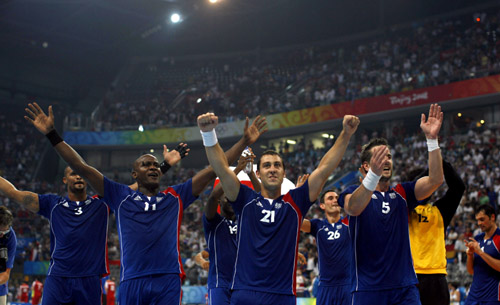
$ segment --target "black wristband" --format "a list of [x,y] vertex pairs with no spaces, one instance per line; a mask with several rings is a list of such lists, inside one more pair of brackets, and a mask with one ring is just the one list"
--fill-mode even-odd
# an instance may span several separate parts
[[63,140],[54,128],[53,130],[46,134],[46,136],[49,140],[51,142],[52,146],[55,146],[61,142],[63,142]]
[[165,161],[163,161],[160,165],[160,169],[162,173],[163,174],[164,174],[172,167]]
[[181,159],[185,157],[186,157],[188,149],[189,149],[186,144],[186,146],[182,145],[179,144],[179,145],[174,149],[178,151],[181,157]]

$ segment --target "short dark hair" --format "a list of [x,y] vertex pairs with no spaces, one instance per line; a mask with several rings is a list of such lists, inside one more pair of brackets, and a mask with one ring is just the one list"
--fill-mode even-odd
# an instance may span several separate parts
[[370,162],[370,160],[372,156],[371,150],[372,148],[377,146],[384,145],[390,148],[389,144],[385,138],[375,138],[371,140],[370,141],[370,142],[362,147],[361,154],[361,161],[362,165],[365,162]]
[[475,216],[476,215],[481,212],[482,212],[487,216],[488,216],[490,219],[492,215],[495,215],[495,219],[496,217],[495,209],[489,204],[485,203],[485,204],[480,205],[476,208],[475,212]]
[[13,221],[13,216],[10,210],[8,209],[4,206],[0,206],[0,225],[3,226],[11,226]]
[[261,169],[260,168],[260,163],[263,156],[268,155],[274,155],[280,157],[282,164],[284,170],[285,168],[285,164],[282,156],[277,152],[273,150],[267,150],[263,152],[259,158],[257,164],[257,170]]
[[324,203],[324,199],[326,194],[330,192],[333,192],[337,193],[338,196],[338,192],[335,189],[331,188],[333,189],[328,189],[322,192],[322,193],[320,197],[320,203]]

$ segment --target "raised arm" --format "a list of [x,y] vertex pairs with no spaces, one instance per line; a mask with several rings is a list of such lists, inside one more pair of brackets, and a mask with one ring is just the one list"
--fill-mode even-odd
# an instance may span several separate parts
[[441,112],[441,107],[436,104],[432,104],[430,107],[429,114],[426,121],[425,113],[421,115],[421,122],[420,126],[426,137],[429,153],[428,158],[429,176],[423,177],[417,180],[415,187],[415,196],[417,200],[422,200],[429,197],[443,182],[443,169],[441,152],[438,143],[438,136],[443,120],[443,112]]
[[240,183],[235,173],[230,170],[227,159],[216,138],[215,129],[218,123],[218,117],[211,113],[208,113],[198,116],[197,121],[199,128],[202,133],[204,145],[209,162],[215,173],[220,179],[225,195],[231,201],[235,201],[239,193]]
[[[181,142],[175,149],[169,150],[166,145],[163,145],[163,153],[164,161],[160,165],[160,169],[163,175],[173,166],[178,163],[181,159],[187,156],[190,150],[186,144]],[[128,186],[135,191],[139,190],[137,182],[136,182]]]
[[443,161],[443,167],[445,180],[447,185],[448,189],[443,197],[436,201],[434,205],[436,205],[440,211],[443,217],[444,227],[446,229],[454,215],[457,209],[462,197],[466,187],[459,175],[454,169],[450,163]]
[[[260,136],[267,131],[267,121],[262,116],[257,116],[251,125],[249,127],[249,120],[247,117],[245,124],[243,137],[226,152],[227,153],[221,152],[225,157],[228,164],[234,163],[239,157],[245,148],[255,143]],[[197,196],[199,194],[205,189],[209,182],[218,176],[210,163],[211,166],[201,171],[193,177],[193,195]]]
[[343,121],[343,129],[335,143],[322,158],[317,168],[310,174],[309,181],[309,198],[311,202],[315,201],[320,193],[327,179],[332,173],[341,161],[349,143],[350,138],[355,133],[360,122],[358,117],[350,115],[345,115]]
[[37,103],[28,104],[29,108],[25,108],[28,115],[23,117],[28,121],[32,123],[38,131],[47,136],[57,153],[62,157],[73,170],[89,182],[89,183],[99,195],[104,196],[104,182],[103,175],[95,168],[87,164],[83,158],[69,145],[58,135],[54,127],[54,117],[52,107],[50,105],[48,110],[49,114],[48,117]]
[[36,213],[39,211],[39,205],[38,194],[27,191],[20,191],[11,183],[2,177],[0,177],[0,193],[5,196],[24,207],[33,212]]
[[[361,214],[364,210],[370,201],[373,193],[373,190],[368,189],[363,183],[351,194],[345,195],[344,205],[344,209],[346,213],[352,216],[357,216]],[[383,169],[389,157],[389,149],[385,146],[375,146],[372,152],[372,156],[369,163],[371,171],[376,175],[380,177],[382,175]]]

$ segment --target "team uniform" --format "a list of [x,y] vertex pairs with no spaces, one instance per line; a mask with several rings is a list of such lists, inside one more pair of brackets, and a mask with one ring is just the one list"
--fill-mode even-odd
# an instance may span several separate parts
[[30,288],[28,284],[24,283],[22,283],[19,288],[18,291],[17,297],[18,301],[23,303],[27,303],[29,299],[29,292]]
[[[349,216],[349,228],[352,240],[353,256],[352,272],[353,276],[352,288],[353,294],[353,304],[420,304],[418,291],[415,285],[418,283],[412,261],[408,228],[408,213],[418,204],[414,194],[415,182],[401,183],[385,192],[374,191],[370,200],[364,211],[358,216]],[[347,188],[341,195],[339,199],[339,205],[344,208],[345,196],[354,192],[358,188],[357,184]]]
[[121,272],[119,301],[120,305],[141,304],[180,304],[181,296],[181,280],[185,277],[180,254],[179,234],[183,211],[197,198],[192,195],[192,180],[168,188],[149,198],[140,192],[134,191],[127,186],[112,181],[104,177],[104,197],[116,215],[121,251]]
[[[16,252],[17,240],[16,235],[14,229],[10,226],[10,232],[4,235],[0,240],[0,248],[4,249],[7,251],[7,255],[6,266],[7,269],[13,269],[14,260]],[[0,297],[6,296],[8,293],[8,281],[4,284],[0,285]]]
[[[500,273],[491,267],[478,255],[474,253],[473,269],[474,271],[473,278],[469,293],[466,300],[466,305],[481,305],[500,304]],[[487,254],[496,260],[500,260],[500,230],[498,227],[491,238],[484,240],[485,233],[481,233],[474,238],[479,243],[479,247]]]
[[54,305],[73,302],[78,305],[83,304],[93,305],[101,303],[101,277],[109,272],[107,264],[107,233],[109,209],[106,203],[98,197],[89,197],[84,201],[72,201],[68,198],[55,195],[38,195],[40,209],[38,214],[47,218],[50,223],[50,241],[51,257],[47,276],[45,283],[44,296],[42,300],[42,305]]
[[267,304],[296,304],[296,272],[298,245],[300,229],[303,217],[310,207],[308,181],[303,186],[294,189],[274,200],[264,198],[261,194],[254,191],[250,188],[241,184],[237,199],[232,203],[233,209],[238,218],[237,251],[232,289],[231,304]]
[[42,282],[35,280],[32,284],[31,290],[32,290],[31,304],[34,305],[39,305],[42,297],[43,286]]
[[210,263],[208,275],[208,305],[230,305],[231,293],[230,289],[233,275],[237,247],[236,242],[237,224],[231,220],[227,219],[216,213],[214,217],[209,221],[203,214],[203,223]]
[[448,305],[450,301],[450,293],[448,289],[446,266],[445,231],[456,211],[465,190],[465,185],[450,163],[444,161],[443,166],[444,176],[448,189],[444,196],[438,200],[433,204],[418,205],[410,214],[409,228],[411,249],[416,273],[419,283],[418,288],[422,305]]
[[310,234],[315,237],[318,250],[319,276],[319,281],[316,304],[321,305],[347,305],[351,304],[351,271],[352,259],[351,238],[349,230],[347,218],[342,218],[334,224],[330,224],[327,219],[310,219],[311,227]]

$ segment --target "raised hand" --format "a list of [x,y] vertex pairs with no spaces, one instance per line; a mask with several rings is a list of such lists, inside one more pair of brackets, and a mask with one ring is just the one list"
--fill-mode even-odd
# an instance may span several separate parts
[[372,156],[370,160],[370,168],[374,174],[375,173],[378,177],[382,175],[384,166],[388,159],[389,150],[387,146],[381,145],[382,146],[377,146],[372,149]]
[[177,147],[176,149],[172,150],[169,151],[166,145],[163,145],[163,156],[165,161],[171,166],[172,166],[178,163],[183,157],[187,156],[190,150],[185,143],[180,143]]
[[256,156],[252,153],[248,155],[241,155],[238,161],[238,163],[234,171],[236,173],[238,173],[244,169],[249,162],[252,163]]
[[255,143],[260,136],[260,135],[268,131],[266,118],[259,115],[258,115],[250,126],[248,126],[249,124],[249,119],[247,116],[244,129],[244,137],[245,143],[248,147],[249,146]]
[[298,188],[304,184],[307,180],[309,178],[310,174],[305,174],[303,175],[298,177],[297,180],[295,187]]
[[470,237],[469,236],[469,241],[465,240],[464,241],[467,248],[467,255],[472,255],[475,253],[479,253],[480,249],[479,244],[474,238]]
[[431,104],[427,120],[426,119],[425,114],[421,113],[421,122],[420,126],[425,135],[427,139],[437,139],[443,120],[443,112],[441,111],[441,107],[437,104]]
[[350,115],[345,115],[343,121],[343,130],[349,135],[353,135],[357,129],[360,123],[360,119],[356,116]]
[[298,265],[306,265],[307,263],[307,261],[305,257],[302,253],[298,252],[298,261],[297,259]]
[[35,102],[33,103],[29,103],[28,106],[30,108],[24,108],[28,115],[23,117],[28,121],[33,124],[38,131],[45,135],[49,133],[50,131],[54,130],[54,117],[53,113],[52,106],[49,106],[48,111],[49,115],[47,116],[39,105]]
[[198,116],[197,121],[199,127],[202,132],[208,132],[213,130],[218,124],[218,117],[213,113],[207,113]]

